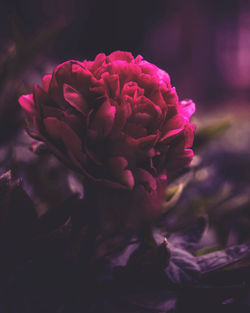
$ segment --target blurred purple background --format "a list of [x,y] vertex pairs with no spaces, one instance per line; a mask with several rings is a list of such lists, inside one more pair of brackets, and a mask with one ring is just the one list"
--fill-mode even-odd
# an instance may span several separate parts
[[158,0],[136,1],[129,0],[123,1],[109,0],[103,1],[91,0],[45,0],[41,1],[27,0],[11,0],[0,3],[0,37],[1,43],[7,41],[13,36],[10,25],[13,18],[17,21],[18,28],[26,38],[33,38],[40,30],[58,19],[66,21],[66,26],[54,42],[49,45],[45,52],[47,57],[57,63],[73,58],[80,59],[93,59],[97,53],[102,52],[108,53],[114,50],[128,50],[135,54],[141,54],[148,60],[169,72],[173,82],[181,98],[191,98],[204,107],[217,106],[219,101],[225,103],[231,98],[243,102],[249,98],[250,92],[250,5],[249,1],[237,0],[224,0],[220,1],[210,0],[197,1],[193,0],[187,1],[183,0],[171,1]]

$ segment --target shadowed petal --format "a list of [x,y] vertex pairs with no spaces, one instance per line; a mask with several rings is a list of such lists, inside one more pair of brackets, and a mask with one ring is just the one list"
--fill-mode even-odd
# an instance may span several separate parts
[[129,189],[133,189],[134,185],[134,178],[132,172],[126,168],[128,164],[128,162],[125,158],[121,157],[113,157],[108,160],[108,165],[111,171],[111,174],[123,184],[125,184]]
[[155,191],[157,187],[156,179],[147,171],[141,168],[137,168],[134,173],[135,178],[136,182],[136,183],[140,183],[147,187],[147,189]]
[[82,95],[79,92],[69,85],[65,83],[63,87],[63,92],[65,100],[77,110],[81,113],[85,115],[88,113],[88,106]]
[[101,106],[100,108],[95,115],[93,121],[91,125],[91,128],[95,130],[102,136],[107,136],[110,132],[113,126],[115,116],[116,108],[114,105],[113,107],[107,99]]

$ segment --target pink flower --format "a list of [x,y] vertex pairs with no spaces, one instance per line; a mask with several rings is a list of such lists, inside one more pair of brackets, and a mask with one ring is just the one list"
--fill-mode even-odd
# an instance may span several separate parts
[[20,97],[19,102],[26,113],[29,132],[31,136],[47,143],[56,156],[73,169],[83,174],[87,180],[94,181],[113,189],[133,190],[136,186],[141,185],[148,191],[156,192],[159,179],[166,181],[168,174],[181,169],[189,164],[193,156],[192,146],[195,126],[190,123],[190,116],[195,112],[195,104],[190,100],[180,102],[175,89],[171,85],[169,75],[158,67],[144,60],[140,55],[135,58],[128,52],[116,51],[107,56],[102,53],[97,55],[94,61],[68,61],[56,67],[52,75],[44,75],[43,80],[43,87],[35,85],[33,94],[24,95]]

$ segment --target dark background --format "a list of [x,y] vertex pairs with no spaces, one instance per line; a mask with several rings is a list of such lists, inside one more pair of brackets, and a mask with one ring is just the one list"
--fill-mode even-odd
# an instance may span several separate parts
[[[96,289],[94,278],[100,274],[87,273],[84,267],[92,242],[84,238],[84,232],[76,238],[77,258],[72,253],[72,246],[67,239],[72,230],[63,221],[69,214],[80,211],[79,224],[93,222],[93,213],[88,215],[82,208],[81,200],[73,197],[78,193],[80,198],[85,194],[81,179],[62,164],[41,145],[28,136],[24,129],[24,115],[18,103],[19,96],[31,92],[34,83],[40,83],[44,74],[51,73],[56,65],[70,59],[93,60],[100,51],[108,54],[115,50],[130,50],[134,56],[138,54],[168,72],[181,99],[192,98],[198,106],[192,122],[197,126],[194,144],[195,157],[189,170],[175,181],[166,199],[170,202],[177,193],[176,185],[185,187],[183,194],[179,194],[165,223],[168,231],[175,231],[189,225],[194,225],[202,217],[209,221],[207,230],[195,248],[195,253],[206,253],[240,244],[250,240],[250,108],[250,2],[240,0],[147,0],[143,1],[95,0],[1,0],[0,5],[0,312],[87,312],[71,309],[78,305],[84,307],[92,301],[94,305],[110,304],[106,298],[106,291],[112,302],[118,300],[106,286]],[[234,267],[214,279],[215,289],[205,290],[203,299],[197,289],[180,290],[181,312],[235,312],[250,313],[250,256],[247,260],[234,263]],[[36,225],[40,225],[40,230],[44,235],[39,243],[34,236],[39,229]],[[185,260],[181,272],[191,265]],[[216,311],[215,297],[219,303],[221,309]],[[222,300],[229,300],[226,306],[221,304]],[[34,242],[34,249],[29,247],[30,241]],[[3,310],[6,303],[11,309]],[[150,294],[146,293],[144,297],[147,301]],[[197,310],[193,309],[198,304],[202,306]],[[61,232],[66,233],[66,237],[61,237]],[[93,292],[93,299],[87,295]],[[221,291],[216,286],[222,285]],[[11,171],[2,176],[7,170]]]
[[56,64],[69,59],[93,59],[97,53],[102,52],[109,53],[115,50],[124,50],[131,51],[134,55],[141,54],[148,60],[162,68],[168,72],[181,98],[192,98],[203,106],[217,106],[219,102],[226,102],[233,97],[242,102],[249,98],[250,84],[250,8],[249,1],[229,0],[217,1],[205,0],[201,1],[189,0],[166,1],[162,0],[152,0],[142,1],[128,0],[124,1],[110,0],[103,1],[93,0],[46,0],[40,1],[28,0],[2,1],[0,8],[0,40],[5,43],[13,37],[13,19],[16,27],[28,43],[30,38],[34,38],[41,30],[47,27],[58,21],[65,24],[59,35],[45,48],[45,55]]

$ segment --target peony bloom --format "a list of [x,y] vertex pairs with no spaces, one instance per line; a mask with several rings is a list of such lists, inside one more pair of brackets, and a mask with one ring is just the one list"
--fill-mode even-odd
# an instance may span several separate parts
[[192,159],[193,155],[192,146],[195,126],[190,123],[190,116],[195,112],[195,104],[191,101],[179,101],[176,91],[171,85],[169,75],[158,67],[144,60],[140,55],[135,58],[128,52],[116,51],[107,56],[102,53],[97,55],[94,61],[68,61],[56,67],[53,74],[43,76],[43,87],[35,85],[33,94],[24,95],[20,97],[19,102],[26,113],[29,132],[31,136],[46,143],[58,158],[74,170],[83,174],[87,181],[93,181],[112,189],[134,190],[138,186],[142,186],[149,192],[156,192],[160,181],[166,181],[168,174],[179,170],[188,165]]

